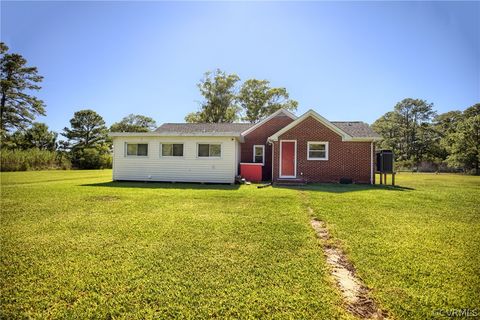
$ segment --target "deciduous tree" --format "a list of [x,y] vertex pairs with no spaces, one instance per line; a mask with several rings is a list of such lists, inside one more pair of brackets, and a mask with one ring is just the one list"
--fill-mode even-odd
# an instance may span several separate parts
[[156,124],[155,120],[149,117],[141,115],[130,114],[122,119],[122,120],[113,124],[110,128],[110,132],[146,132],[154,130],[156,128]]
[[289,99],[289,94],[285,88],[271,88],[269,81],[265,80],[249,79],[243,83],[243,84],[238,95],[238,100],[245,113],[243,120],[253,123],[257,122],[278,110],[282,108],[292,110],[296,110],[298,105],[297,101]]
[[444,138],[444,144],[449,154],[447,158],[447,163],[451,166],[458,167],[462,167],[468,170],[474,170],[478,176],[480,173],[479,165],[480,161],[480,103],[472,106],[464,111],[461,119],[457,124],[455,130],[451,130]]
[[191,113],[185,117],[185,121],[190,122],[220,123],[224,122],[229,123],[236,121],[238,117],[239,108],[236,102],[236,96],[237,92],[236,85],[240,78],[235,74],[227,74],[223,71],[218,69],[213,72],[207,72],[204,77],[197,86],[205,100],[202,102],[200,111]]

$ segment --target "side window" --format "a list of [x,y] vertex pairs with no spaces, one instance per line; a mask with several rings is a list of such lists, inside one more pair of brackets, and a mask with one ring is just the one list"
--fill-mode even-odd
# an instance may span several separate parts
[[308,142],[307,159],[310,160],[328,160],[328,142]]
[[148,156],[148,144],[138,144],[126,143],[126,155],[129,156]]
[[253,156],[253,162],[256,163],[263,163],[264,165],[265,150],[265,146],[263,145],[254,145]]
[[198,157],[221,157],[221,144],[198,144],[198,154],[197,152]]
[[184,145],[182,144],[166,144],[162,143],[161,146],[161,155],[165,157],[183,157],[184,151]]

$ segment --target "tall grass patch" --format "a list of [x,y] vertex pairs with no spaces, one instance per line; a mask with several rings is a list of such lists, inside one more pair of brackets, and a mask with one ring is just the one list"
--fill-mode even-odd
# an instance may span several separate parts
[[0,152],[0,167],[1,171],[25,171],[34,170],[57,169],[70,169],[71,165],[70,160],[55,151],[42,150],[34,148],[35,149],[21,150],[14,150],[2,149]]

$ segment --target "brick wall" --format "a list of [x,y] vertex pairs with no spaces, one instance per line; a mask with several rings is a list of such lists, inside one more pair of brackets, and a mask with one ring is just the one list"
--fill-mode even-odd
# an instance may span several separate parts
[[[279,137],[278,141],[274,142],[274,180],[277,180],[279,175],[279,144],[280,140],[297,140],[297,178],[303,179],[307,182],[339,182],[340,178],[344,177],[353,179],[354,183],[370,183],[372,154],[371,153],[371,142],[342,142],[341,137],[336,133],[313,118],[309,117]],[[312,160],[307,160],[307,141],[325,141],[329,142],[329,153],[328,160],[324,161]]]
[[253,162],[253,145],[265,145],[265,164],[262,171],[262,180],[271,180],[271,175],[272,169],[271,165],[272,153],[271,145],[267,144],[267,138],[280,130],[293,121],[290,117],[286,116],[282,113],[266,122],[248,134],[244,138],[244,143],[241,144],[241,162],[245,162],[249,163]]

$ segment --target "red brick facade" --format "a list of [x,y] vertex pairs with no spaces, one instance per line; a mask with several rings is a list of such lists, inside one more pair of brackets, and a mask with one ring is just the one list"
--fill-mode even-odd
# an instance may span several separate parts
[[280,112],[280,114],[267,121],[257,128],[247,134],[244,138],[244,142],[241,146],[241,162],[245,162],[249,163],[253,162],[253,145],[265,145],[265,164],[262,171],[262,180],[271,180],[272,166],[271,167],[272,154],[272,146],[266,142],[268,138],[289,124],[294,120],[289,117]]
[[[343,142],[341,136],[324,125],[312,117],[309,117],[279,137],[278,141],[274,141],[274,156],[273,181],[279,180],[279,161],[280,151],[279,144],[281,140],[297,140],[297,162],[296,169],[297,179],[301,179],[307,182],[338,182],[342,178],[351,178],[354,183],[371,183],[371,168],[372,162],[375,158],[371,142],[351,142],[347,141]],[[329,143],[328,149],[328,160],[323,161],[307,159],[307,141],[323,141]],[[242,144],[242,160],[244,146]],[[249,151],[251,156],[252,150],[245,150],[245,152]]]

